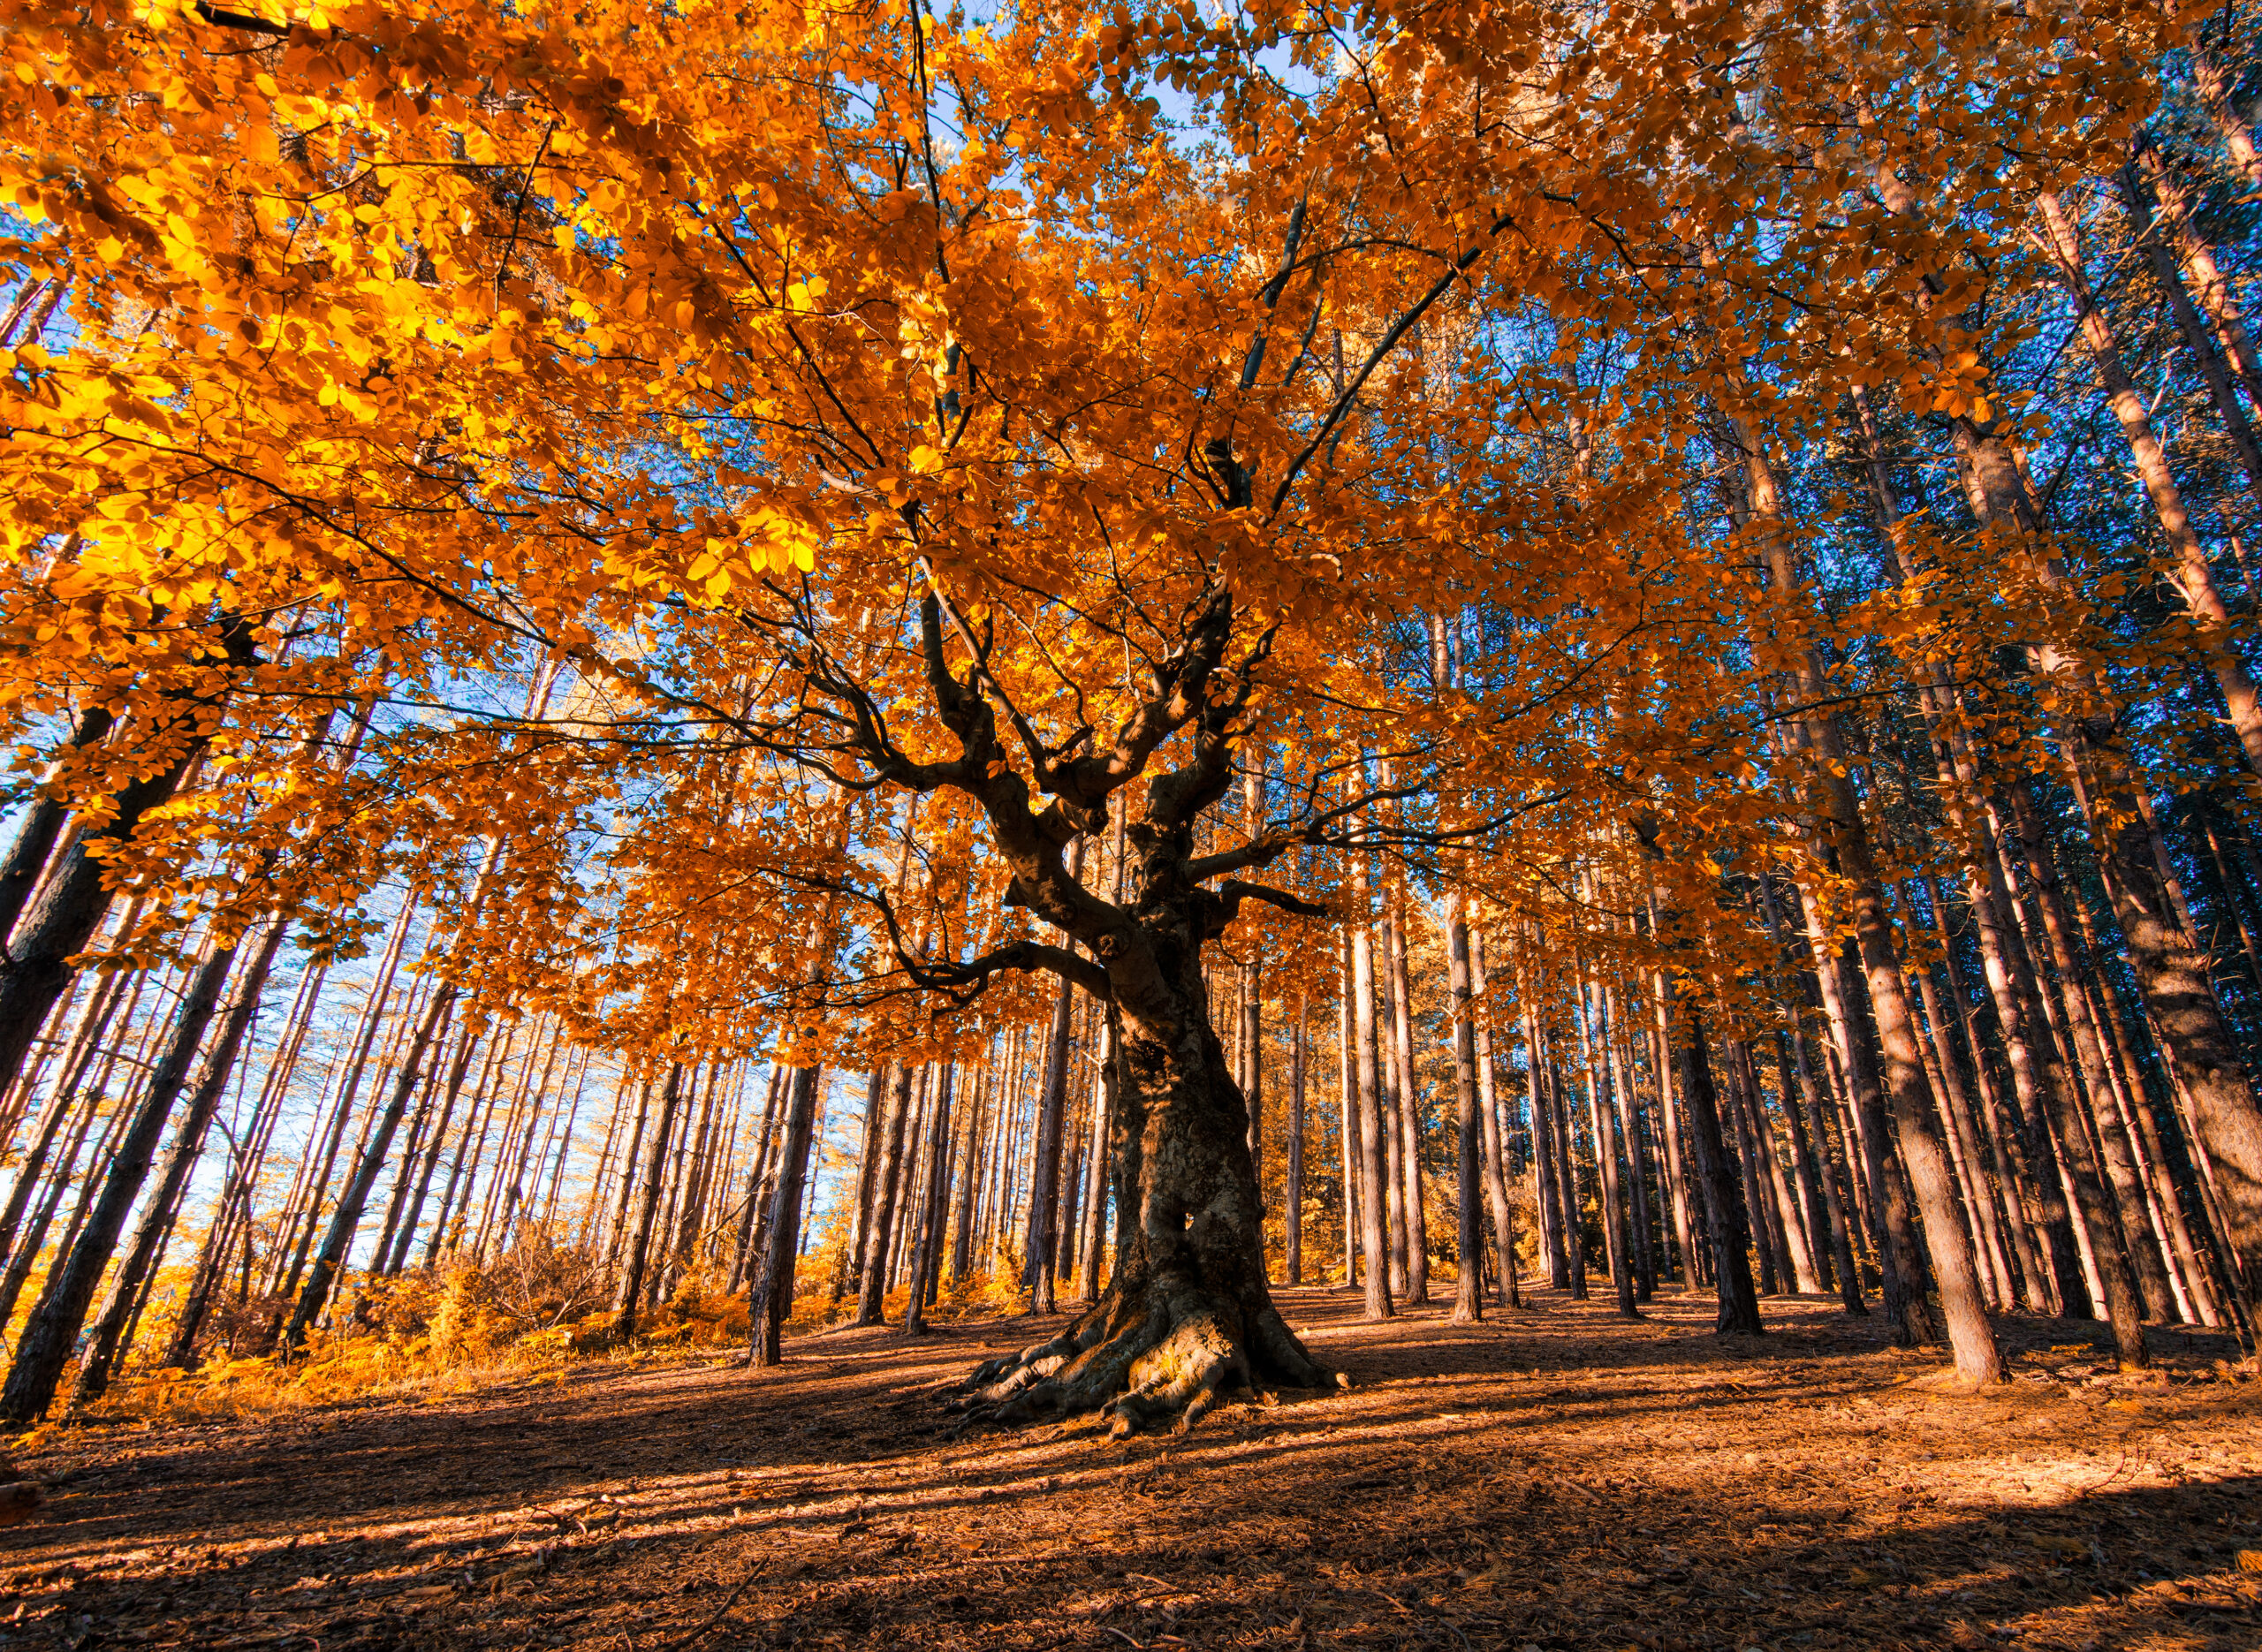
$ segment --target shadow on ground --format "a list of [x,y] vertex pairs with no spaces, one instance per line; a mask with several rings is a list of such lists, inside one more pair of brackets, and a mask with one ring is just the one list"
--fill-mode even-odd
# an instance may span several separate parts
[[1350,1392],[1221,1408],[1191,1436],[1112,1444],[1056,1427],[953,1437],[934,1392],[984,1356],[1041,1338],[1051,1321],[984,1322],[907,1341],[888,1330],[837,1333],[791,1344],[784,1368],[756,1375],[722,1362],[583,1367],[559,1381],[201,1429],[65,1429],[29,1468],[57,1482],[42,1521],[0,1535],[0,1648],[157,1646],[302,1648],[922,1647],[2022,1648],[2256,1648],[2261,1637],[2262,1538],[2262,1388],[2228,1372],[2227,1340],[2165,1332],[2160,1371],[2121,1375],[2096,1325],[2015,1318],[2000,1328],[2019,1381],[1981,1399],[1924,1385],[1941,1360],[1887,1349],[1879,1323],[1848,1321],[1823,1299],[1771,1300],[1765,1338],[1715,1338],[1707,1300],[1660,1298],[1636,1323],[1543,1292],[1532,1310],[1456,1329],[1433,1307],[1369,1326],[1343,1293],[1282,1292],[1283,1311],[1358,1384]]

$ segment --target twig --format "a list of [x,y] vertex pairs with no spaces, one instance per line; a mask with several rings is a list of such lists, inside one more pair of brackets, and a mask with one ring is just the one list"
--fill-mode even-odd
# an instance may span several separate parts
[[731,1591],[717,1611],[707,1620],[685,1634],[657,1649],[657,1652],[676,1652],[693,1644],[715,1628],[735,1605],[746,1589],[761,1573],[762,1568],[757,1565],[749,1568]]

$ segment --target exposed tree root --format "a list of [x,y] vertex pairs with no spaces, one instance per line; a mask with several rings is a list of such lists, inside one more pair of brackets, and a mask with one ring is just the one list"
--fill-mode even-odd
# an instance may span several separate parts
[[1158,1429],[1166,1423],[1183,1433],[1223,1399],[1265,1382],[1304,1390],[1347,1386],[1347,1380],[1315,1361],[1267,1300],[1251,1315],[1205,1292],[1170,1292],[1153,1287],[1108,1295],[1059,1335],[1014,1355],[986,1362],[960,1384],[950,1406],[965,1415],[958,1430],[985,1425],[1009,1425],[1097,1412],[1112,1419],[1112,1438]]

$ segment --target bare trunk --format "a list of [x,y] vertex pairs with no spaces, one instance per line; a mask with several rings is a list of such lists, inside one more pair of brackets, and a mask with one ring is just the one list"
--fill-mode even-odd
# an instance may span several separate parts
[[[1815,1294],[1822,1290],[1812,1232],[1804,1220],[1802,1206],[1785,1174],[1781,1150],[1767,1112],[1758,1077],[1758,1066],[1748,1042],[1739,1040],[1737,1057],[1745,1079],[1757,1146],[1765,1166],[1773,1206],[1788,1250],[1792,1283],[1798,1293]],[[1785,1113],[1790,1113],[1793,1104],[1787,1087],[1782,1096]]]
[[[120,1026],[129,1022],[144,973],[120,969],[103,972],[83,1012],[80,1029],[60,1070],[52,1094],[35,1121],[30,1140],[24,1148],[4,1210],[0,1212],[0,1251],[13,1246],[57,1139],[85,1090],[85,1079],[122,1004],[125,1012]],[[0,1305],[0,1326],[6,1322],[8,1307]]]
[[[1385,1209],[1388,1157],[1384,1145],[1371,938],[1364,921],[1356,921],[1351,934],[1352,969],[1350,981],[1355,1050],[1356,1160],[1358,1164],[1360,1246],[1363,1254],[1365,1315],[1370,1321],[1391,1317],[1393,1312],[1390,1284],[1390,1253]],[[1358,914],[1366,911],[1367,879],[1364,856],[1355,857],[1354,886]]]
[[1759,1334],[1764,1330],[1750,1269],[1746,1218],[1734,1171],[1728,1163],[1701,1009],[1685,983],[1677,983],[1678,1001],[1672,1019],[1682,1094],[1700,1188],[1704,1194],[1712,1238],[1719,1308],[1715,1328],[1719,1334]]
[[[2110,970],[2099,968],[2095,978],[2101,1001],[2102,1019],[2112,1034],[2122,1088],[2122,1102],[2124,1121],[2132,1131],[2132,1144],[2144,1171],[2148,1201],[2163,1241],[2173,1254],[2190,1306],[2200,1323],[2213,1329],[2223,1322],[2209,1270],[2186,1219],[2178,1186],[2172,1174],[2145,1087],[2143,1069],[2131,1042],[2129,1013],[2123,1006]],[[2100,956],[2087,900],[2076,895],[2072,906],[2091,956]]]
[[[874,1174],[871,1207],[858,1269],[859,1287],[854,1324],[865,1327],[884,1322],[888,1262],[903,1174],[907,1118],[913,1104],[915,1074],[912,1069],[899,1062],[890,1065]],[[1025,1273],[1023,1285],[1041,1293],[1042,1311],[1051,1311],[1051,1288],[1048,1251],[1040,1254],[1036,1247],[1036,1209],[1033,1204],[1023,1265],[1041,1277],[1041,1284]],[[1063,984],[1061,1007],[1055,1022],[1056,1043],[1066,1044],[1065,1023],[1068,989]],[[1049,1179],[1040,1178],[1039,1188],[1049,1188]]]
[[192,1064],[234,960],[236,947],[232,943],[216,946],[197,967],[176,1011],[173,1027],[102,1175],[100,1195],[90,1209],[87,1222],[65,1250],[17,1345],[0,1403],[0,1418],[26,1424],[38,1421],[49,1408],[131,1209],[141,1191],[168,1118],[189,1076]]
[[414,1177],[410,1196],[404,1209],[391,1255],[387,1258],[380,1247],[380,1269],[388,1275],[402,1271],[412,1247],[431,1182],[446,1140],[447,1130],[460,1096],[478,1040],[474,1029],[467,1028],[454,1057],[449,1065],[437,1119],[421,1166]]
[[1287,1285],[1294,1287],[1302,1284],[1302,1212],[1307,1091],[1308,1006],[1304,995],[1298,995],[1297,1017],[1291,1048],[1289,1110],[1287,1118],[1283,1208],[1284,1265]]
[[280,1261],[271,1277],[271,1289],[277,1294],[295,1294],[315,1237],[319,1210],[380,1031],[398,969],[419,905],[419,892],[413,887],[405,897],[372,983],[323,1137],[322,1151],[308,1157],[286,1207],[285,1226],[296,1231],[286,1267]]
[[[2140,220],[2147,219],[2139,178],[2156,193],[2167,233],[2232,368],[2251,401],[2262,407],[2262,365],[2230,284],[2218,265],[2213,247],[2198,229],[2197,204],[2185,183],[2167,164],[2147,133],[2139,135],[2132,164],[2123,171],[2123,188]],[[2172,266],[2161,272],[2163,285],[2185,310],[2190,307]],[[2179,314],[2178,321],[2196,351],[2203,337]],[[2262,489],[2262,478],[2250,466],[2250,480]],[[2246,446],[2251,456],[2253,444],[2250,432]],[[2148,235],[2146,239],[2157,247],[2157,239]]]
[[1527,995],[1523,1018],[1527,1054],[1527,1101],[1532,1121],[1533,1159],[1532,1167],[1536,1207],[1539,1214],[1543,1245],[1552,1289],[1569,1291],[1572,1284],[1566,1220],[1557,1171],[1558,1148],[1550,1103],[1543,1072],[1543,1046],[1537,1015]]
[[1363,1201],[1360,1180],[1363,1161],[1359,1125],[1359,1066],[1355,1030],[1354,959],[1351,930],[1347,925],[1341,933],[1338,948],[1338,1148],[1342,1192],[1342,1229],[1343,1289],[1358,1289],[1358,1263]]
[[[2090,1236],[2122,1361],[2140,1367],[2147,1362],[2138,1285],[2158,1312],[2165,1313],[2169,1290],[2160,1262],[2141,1227],[2141,1194],[2124,1148],[2116,1157],[2108,1143],[2105,1156],[2115,1197],[2109,1199],[2087,1128],[2073,1096],[2067,1095],[2054,1117],[2057,1134],[2066,1151],[2066,1166]],[[2080,986],[2086,966],[2076,952],[2058,884],[2056,865],[2028,786],[2019,783],[2010,789],[2015,828],[2023,845],[2034,895],[2060,987],[2078,1067],[2091,1097],[2110,1096],[2104,1053]]]
[[1587,1080],[1589,1121],[1593,1138],[1598,1207],[1605,1237],[1605,1250],[1613,1285],[1615,1310],[1621,1316],[1634,1317],[1637,1313],[1628,1240],[1628,1225],[1621,1183],[1614,1103],[1607,1093],[1608,1072],[1598,1071],[1593,1047],[1598,1039],[1607,1041],[1608,1027],[1590,1025],[1601,1018],[1596,999],[1583,974],[1580,981],[1582,1056]]
[[1483,1316],[1483,1230],[1479,1207],[1482,1135],[1469,930],[1463,916],[1465,898],[1456,891],[1447,895],[1445,919],[1452,1011],[1456,1087],[1456,1169],[1458,1275],[1452,1318],[1455,1323],[1476,1322]]
[[[2195,39],[2189,49],[2195,83],[2234,164],[2251,189],[2262,189],[2262,159],[2251,128],[2232,101],[2228,81],[2211,47]],[[2226,29],[2235,27],[2235,8],[2225,8],[2223,14]]]
[[1574,1300],[1588,1300],[1587,1254],[1575,1155],[1575,1123],[1565,1093],[1560,1060],[1552,1055],[1543,1072],[1553,1150],[1552,1157],[1557,1207],[1561,1215],[1568,1271],[1568,1289]]
[[[39,884],[70,811],[66,800],[44,790],[36,793],[23,813],[22,822],[4,860],[0,861],[0,944],[9,941],[19,917]],[[70,745],[74,751],[102,742],[112,725],[111,713],[99,706],[82,712],[74,726]]]
[[850,1212],[849,1229],[827,1286],[828,1301],[838,1304],[842,1299],[853,1272],[861,1289],[862,1262],[868,1246],[868,1233],[875,1197],[875,1180],[881,1160],[892,1063],[881,1063],[869,1075],[862,1116],[857,1184]]
[[755,1148],[748,1171],[726,1291],[734,1292],[745,1284],[760,1233],[759,1224],[763,1209],[763,1192],[774,1167],[777,1142],[778,1116],[786,1080],[783,1064],[773,1063],[765,1089],[764,1103],[755,1133]]
[[936,1066],[928,1139],[927,1166],[912,1250],[904,1328],[907,1334],[922,1334],[929,1284],[938,1266],[940,1238],[948,1195],[947,1171],[950,1160],[952,1095],[956,1064],[945,1060]]
[[[1090,1165],[1085,1192],[1077,1291],[1079,1300],[1088,1304],[1097,1300],[1101,1285],[1100,1263],[1109,1178],[1106,1171],[1118,1095],[1116,1019],[1112,1006],[1103,1006],[1095,1085],[1094,1125],[1088,1156]],[[1301,1154],[1292,1146],[1292,1171],[1300,1171]],[[1301,1103],[1301,1050],[1296,1080],[1299,1087],[1298,1106]],[[1292,1239],[1295,1231],[1293,1207],[1290,1216]]]
[[83,1406],[105,1392],[115,1364],[124,1351],[127,1326],[155,1270],[162,1247],[177,1219],[180,1202],[227,1085],[287,926],[280,916],[273,919],[208,1052],[140,1221],[112,1283],[110,1300],[87,1340],[73,1394],[73,1406]]
[[779,1154],[779,1166],[765,1227],[765,1239],[750,1289],[750,1345],[748,1363],[756,1368],[774,1367],[782,1360],[781,1331],[791,1308],[801,1230],[803,1192],[808,1168],[822,1068],[796,1066],[791,1072]]
[[2046,231],[2040,239],[2075,304],[2083,333],[2108,401],[2120,422],[2174,559],[2176,581],[2195,619],[2250,768],[2262,775],[2262,694],[2230,640],[2231,618],[2215,581],[2210,559],[2197,537],[2142,397],[2126,368],[2110,319],[2097,304],[2082,263],[2078,236],[2057,194],[2046,190],[2036,197]]
[[1806,924],[1817,982],[1848,1093],[1848,1111],[1870,1198],[1871,1235],[1879,1264],[1884,1311],[1894,1327],[1895,1340],[1907,1346],[1922,1338],[1911,1322],[1910,1296],[1917,1297],[1917,1322],[1929,1325],[1922,1312],[1921,1288],[1906,1205],[1886,1177],[1886,1124],[1874,1060],[1852,991],[1852,975],[1810,914]]
[[617,1303],[616,1337],[624,1341],[634,1336],[641,1307],[670,1138],[682,1087],[683,1066],[679,1061],[671,1062],[654,1130],[651,1156],[643,1178],[639,1210],[628,1239],[629,1249]]
[[1422,1102],[1413,1050],[1411,998],[1405,927],[1406,905],[1402,887],[1397,891],[1385,930],[1389,967],[1388,984],[1392,1003],[1391,1025],[1393,1041],[1393,1065],[1398,1075],[1396,1120],[1400,1136],[1397,1159],[1405,1234],[1408,1300],[1417,1303],[1428,1301],[1428,1240],[1422,1157]]
[[2013,1307],[2016,1295],[1968,1097],[1930,967],[1916,972],[1928,1034],[1924,1047],[1937,1098],[1949,1126],[1947,1139],[1978,1247],[1978,1254],[1991,1277],[1991,1297],[1999,1308]]
[[1802,1194],[1808,1202],[1810,1227],[1818,1234],[1827,1234],[1833,1282],[1848,1315],[1865,1317],[1867,1313],[1840,1186],[1839,1160],[1828,1128],[1803,1031],[1788,1032],[1778,1029],[1778,1059],[1786,1109],[1801,1167]]
[[1663,972],[1652,975],[1655,1025],[1651,1030],[1652,1059],[1658,1076],[1665,1155],[1662,1176],[1667,1188],[1682,1271],[1683,1293],[1694,1293],[1699,1287],[1696,1242],[1685,1185],[1684,1157],[1674,1087],[1668,1008],[1670,989]]
[[1648,1181],[1650,1161],[1642,1127],[1642,1107],[1636,1089],[1632,1050],[1621,1001],[1614,988],[1605,987],[1605,993],[1618,1127],[1624,1145],[1636,1302],[1652,1300],[1656,1284]]
[[[1024,1231],[1021,1284],[1030,1293],[1030,1312],[1051,1313],[1055,1307],[1051,1264],[1058,1217],[1057,1191],[1066,1111],[1074,989],[1064,980],[1059,984],[1051,1024],[1034,1126],[1034,1154],[1030,1166],[1030,1200]],[[859,1322],[877,1322],[860,1310]],[[880,1193],[884,1202],[887,1188],[883,1181]]]
[[[76,973],[68,960],[83,951],[110,909],[111,892],[104,876],[116,854],[128,845],[143,819],[169,800],[201,756],[219,720],[218,706],[190,703],[158,737],[173,742],[176,753],[164,766],[119,788],[110,818],[101,828],[78,835],[48,874],[35,900],[14,926],[0,959],[0,1091],[15,1080],[48,1013],[69,987]],[[237,619],[228,633],[231,652],[239,652],[238,637],[248,644],[248,626]]]
[[[1506,1306],[1522,1307],[1522,1300],[1515,1248],[1501,1102],[1498,1091],[1489,1007],[1479,1017],[1476,1024],[1476,1051],[1484,1134],[1486,1195],[1497,1254],[1501,1299]],[[1489,1006],[1489,986],[1482,931],[1472,928],[1469,933],[1472,989]]]
[[1119,1436],[1166,1422],[1184,1429],[1233,1390],[1276,1383],[1303,1388],[1332,1387],[1337,1380],[1310,1357],[1271,1303],[1263,1266],[1262,1212],[1247,1140],[1247,1109],[1208,1019],[1197,963],[1182,958],[1175,973],[1182,1019],[1158,1024],[1122,1007],[1123,1060],[1119,1167],[1135,1213],[1107,1292],[1066,1331],[1015,1356],[987,1363],[968,1378],[961,1403],[971,1421],[1002,1422],[1104,1410]]
[[[2125,781],[2095,800],[2096,811],[2119,826],[2104,835],[2110,896],[2138,981],[2191,1114],[2196,1136],[2214,1171],[2214,1186],[2227,1241],[2234,1253],[2234,1273],[2250,1324],[2262,1310],[2262,1118],[2242,1057],[2217,1005],[2212,985],[2150,864],[2149,845],[2138,844],[2147,831]],[[2101,774],[2116,779],[2126,769],[2101,739],[2086,753]]]

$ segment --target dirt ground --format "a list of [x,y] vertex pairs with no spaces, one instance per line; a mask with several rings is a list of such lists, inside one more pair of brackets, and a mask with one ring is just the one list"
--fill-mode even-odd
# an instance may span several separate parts
[[1661,1297],[1638,1324],[1542,1292],[1530,1311],[1456,1330],[1432,1307],[1370,1327],[1342,1292],[1283,1292],[1283,1311],[1356,1383],[1348,1392],[1221,1408],[1190,1435],[1110,1444],[1084,1428],[951,1437],[934,1393],[983,1356],[1039,1339],[1047,1322],[991,1321],[907,1341],[892,1330],[841,1331],[791,1344],[782,1368],[757,1375],[717,1359],[583,1367],[558,1378],[419,1403],[353,1406],[208,1428],[67,1429],[23,1467],[54,1484],[38,1523],[0,1533],[0,1648],[587,1648],[633,1652],[798,1647],[1152,1648],[1449,1647],[1457,1648],[2262,1648],[2262,1386],[2222,1367],[2227,1340],[2162,1332],[2160,1371],[2119,1376],[2095,1325],[2014,1319],[2001,1328],[2020,1379],[1999,1397],[1968,1398],[1926,1385],[1944,1361],[1887,1349],[1877,1322],[1849,1322],[1825,1300],[1769,1300],[1764,1339],[1711,1336],[1708,1302]]

